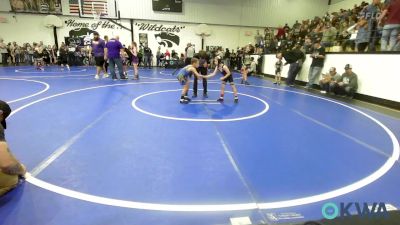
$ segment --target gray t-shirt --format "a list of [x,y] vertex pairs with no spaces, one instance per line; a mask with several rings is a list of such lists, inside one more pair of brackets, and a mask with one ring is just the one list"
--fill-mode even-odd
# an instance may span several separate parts
[[332,76],[333,75],[329,75],[332,77],[332,80],[337,82],[338,81],[342,78],[341,77],[338,73],[336,73]]
[[351,75],[349,75],[346,73],[345,73],[342,75],[340,80],[339,81],[339,82],[343,82],[345,86],[348,86],[356,90],[358,89],[358,78],[357,76],[353,71]]
[[258,34],[259,35],[257,35],[254,37],[255,41],[256,44],[260,44],[262,41],[263,37],[262,36]]
[[195,51],[193,47],[191,46],[187,48],[186,53],[187,57],[189,58],[193,58],[194,57]]

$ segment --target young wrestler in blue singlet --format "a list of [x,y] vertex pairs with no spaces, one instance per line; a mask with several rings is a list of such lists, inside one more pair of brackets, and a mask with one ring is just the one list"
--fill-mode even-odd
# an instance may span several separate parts
[[183,86],[180,102],[182,104],[187,104],[192,100],[190,99],[189,99],[187,95],[189,90],[190,84],[190,79],[193,74],[199,79],[208,78],[215,76],[217,71],[217,66],[216,68],[212,74],[206,75],[200,75],[196,70],[199,66],[199,60],[196,58],[192,58],[191,63],[191,64],[179,70],[178,75],[177,77],[179,81]]

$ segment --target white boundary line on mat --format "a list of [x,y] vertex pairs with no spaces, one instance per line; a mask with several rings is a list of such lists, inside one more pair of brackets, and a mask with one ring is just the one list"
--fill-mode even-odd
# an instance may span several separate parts
[[50,85],[48,83],[40,81],[34,80],[11,78],[0,78],[0,80],[5,80],[22,81],[26,81],[30,82],[39,83],[45,86],[45,88],[40,91],[37,92],[28,96],[22,97],[14,100],[8,101],[6,102],[9,104],[24,100],[41,94],[47,91],[50,87]]
[[[315,195],[288,200],[262,203],[245,203],[223,204],[205,205],[191,204],[187,205],[150,203],[130,201],[103,197],[92,195],[72,190],[48,183],[32,176],[28,173],[26,177],[27,182],[44,189],[62,195],[77,199],[94,203],[119,207],[148,210],[169,211],[192,212],[234,211],[241,210],[268,209],[284,208],[309,204],[319,202],[341,196],[358,190],[376,181],[388,172],[399,158],[400,154],[399,143],[393,132],[377,119],[355,108],[336,101],[300,92],[276,88],[251,85],[247,87],[256,87],[269,89],[293,93],[320,99],[334,103],[357,112],[371,120],[378,125],[387,133],[391,140],[393,145],[393,150],[392,154],[384,164],[377,170],[371,174],[351,184],[335,190]],[[138,84],[140,83],[130,83],[126,84],[119,84],[99,86],[81,89],[65,92],[38,100],[23,106],[14,111],[12,115],[32,105],[45,100],[56,97],[72,93],[89,90],[108,87],[117,86]],[[152,82],[155,83],[165,83],[163,82]]]
[[[40,73],[38,74],[43,73],[74,73],[83,72],[87,71],[87,69],[71,70],[73,71],[66,69],[67,70],[53,71],[35,71],[35,69],[33,68],[27,68],[25,69],[16,69],[15,72],[18,73]],[[34,70],[32,71],[26,71],[28,70]]]

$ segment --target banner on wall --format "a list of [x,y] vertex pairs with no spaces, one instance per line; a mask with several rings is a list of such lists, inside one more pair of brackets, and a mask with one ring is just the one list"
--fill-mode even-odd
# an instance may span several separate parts
[[179,35],[181,31],[185,29],[185,26],[169,25],[160,24],[146,23],[135,23],[136,29],[140,32],[139,35],[139,42],[142,43],[141,39],[142,40],[140,35],[146,35],[146,43],[153,42],[159,43],[157,44],[166,48],[176,48],[180,46],[181,42],[181,36]]
[[99,21],[81,20],[69,19],[64,21],[64,26],[67,30],[67,34],[64,38],[67,45],[78,46],[85,46],[90,45],[93,38],[93,32],[99,32],[101,36],[108,35],[110,38],[116,34],[121,35],[122,29],[121,27],[108,21]]
[[[188,43],[197,46],[201,46],[202,42],[201,36],[197,35],[198,28],[198,24],[191,24],[187,23],[183,24],[170,22],[166,22],[142,21],[136,21],[134,28],[135,40],[139,39],[138,33],[146,33],[148,37],[148,46],[155,52],[161,46],[161,52],[176,50],[174,51],[180,54],[184,53]],[[208,46],[212,48],[221,46],[225,48],[235,49],[254,41],[254,37],[244,35],[245,31],[252,31],[254,34],[258,28],[251,29],[246,27],[239,27],[216,25],[215,26],[211,26],[213,31],[212,35],[205,38],[205,46]],[[195,47],[195,51],[197,52],[201,49]]]
[[62,11],[61,0],[10,0],[10,5],[13,12],[24,12],[35,13],[54,14],[62,14]]

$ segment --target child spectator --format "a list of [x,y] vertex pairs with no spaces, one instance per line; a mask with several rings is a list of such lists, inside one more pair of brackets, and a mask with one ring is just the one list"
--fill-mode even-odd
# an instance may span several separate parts
[[250,85],[248,81],[247,81],[249,69],[246,67],[247,66],[243,64],[241,70],[242,77],[241,84]]
[[283,54],[279,53],[276,56],[277,60],[275,64],[275,80],[274,84],[276,84],[280,85],[281,83],[281,73],[283,68],[282,55]]
[[125,50],[121,51],[121,56],[123,68],[123,73],[125,77],[128,77],[128,74],[127,73],[129,60],[130,58],[128,52],[130,51],[124,46],[123,45],[124,49]]

